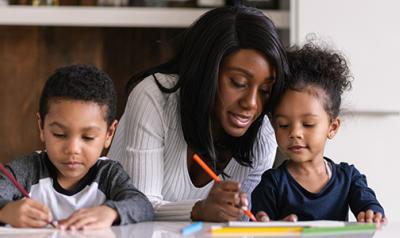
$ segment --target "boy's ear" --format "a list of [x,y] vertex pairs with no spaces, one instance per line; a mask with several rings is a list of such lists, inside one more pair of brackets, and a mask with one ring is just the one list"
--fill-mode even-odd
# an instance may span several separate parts
[[327,137],[329,138],[327,139],[332,139],[336,134],[339,129],[340,125],[341,122],[339,117],[338,117],[334,119],[333,119],[330,124],[330,126]]
[[111,144],[113,136],[114,136],[118,122],[117,120],[114,120],[108,128],[105,142],[104,147],[105,148],[107,149]]
[[44,143],[44,132],[42,126],[44,123],[41,118],[39,112],[36,113],[37,120],[39,131],[41,141]]

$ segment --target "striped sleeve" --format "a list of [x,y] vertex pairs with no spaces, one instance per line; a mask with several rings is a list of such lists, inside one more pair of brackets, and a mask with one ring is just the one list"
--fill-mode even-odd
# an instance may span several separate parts
[[[141,191],[148,197],[154,208],[156,220],[189,220],[192,207],[196,201],[192,200],[174,202],[164,200],[162,192],[164,181],[164,165],[165,161],[164,154],[164,143],[166,130],[167,126],[164,117],[164,107],[166,95],[161,92],[155,83],[153,78],[150,77],[145,79],[135,87],[131,93],[127,103],[125,111],[119,123],[115,137],[109,152],[107,156],[120,162],[131,177],[131,181],[135,187]],[[178,189],[174,192],[179,193]]]

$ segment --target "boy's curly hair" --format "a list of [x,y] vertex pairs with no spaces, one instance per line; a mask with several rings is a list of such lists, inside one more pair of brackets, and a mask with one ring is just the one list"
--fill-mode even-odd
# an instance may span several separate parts
[[290,75],[286,82],[285,91],[289,89],[299,91],[315,86],[323,90],[325,99],[325,109],[331,118],[336,118],[339,114],[341,102],[341,96],[344,91],[351,88],[351,81],[352,77],[348,65],[344,56],[339,53],[327,48],[321,47],[310,41],[301,48],[291,48],[287,53],[290,71]]
[[45,118],[45,117],[48,112],[50,102],[55,99],[66,100],[79,100],[97,103],[98,105],[107,107],[105,118],[107,125],[111,125],[112,121],[116,118],[116,103],[117,97],[113,82],[107,74],[93,66],[89,65],[70,65],[57,69],[54,74],[49,77],[44,86],[40,99],[39,108],[39,113],[43,123]]

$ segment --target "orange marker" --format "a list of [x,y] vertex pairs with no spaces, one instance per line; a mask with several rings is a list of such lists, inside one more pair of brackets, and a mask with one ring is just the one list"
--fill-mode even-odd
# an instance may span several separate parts
[[[194,154],[193,157],[194,160],[204,169],[207,174],[209,174],[212,179],[217,182],[220,182],[221,180],[207,164],[196,154]],[[243,208],[243,212],[253,221],[257,221],[255,217],[250,210],[244,209]]]

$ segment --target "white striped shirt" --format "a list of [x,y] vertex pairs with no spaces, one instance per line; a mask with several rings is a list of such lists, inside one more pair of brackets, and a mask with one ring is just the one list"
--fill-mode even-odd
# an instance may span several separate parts
[[[190,213],[195,202],[206,197],[213,183],[211,182],[203,187],[197,188],[192,184],[187,168],[187,144],[184,138],[180,122],[179,99],[179,90],[174,93],[162,93],[156,84],[153,76],[149,76],[137,85],[131,92],[123,115],[119,123],[108,157],[119,161],[130,175],[133,185],[147,195],[154,207],[156,220],[190,220]],[[265,117],[254,149],[253,168],[242,166],[232,159],[223,171],[229,175],[231,180],[240,182],[242,191],[247,193],[249,199],[252,191],[259,182],[264,171],[272,167],[277,146],[273,130],[267,117]],[[176,75],[155,74],[162,86],[171,87],[176,83]]]

